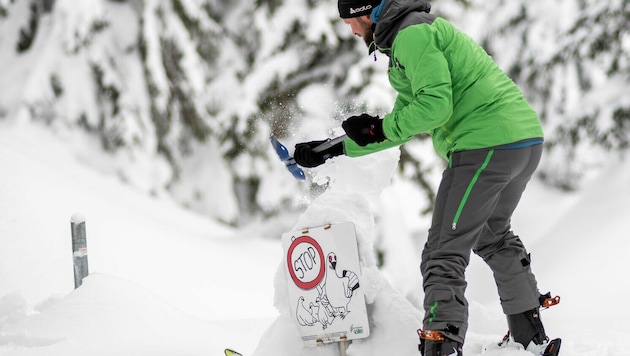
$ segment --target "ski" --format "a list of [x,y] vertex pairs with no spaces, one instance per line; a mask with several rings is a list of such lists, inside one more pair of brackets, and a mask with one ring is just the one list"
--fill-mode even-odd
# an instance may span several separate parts
[[561,340],[560,338],[556,338],[556,339],[551,340],[545,349],[541,356],[555,356],[559,355],[560,348],[561,344]]
[[231,349],[225,349],[225,356],[243,356],[243,355]]

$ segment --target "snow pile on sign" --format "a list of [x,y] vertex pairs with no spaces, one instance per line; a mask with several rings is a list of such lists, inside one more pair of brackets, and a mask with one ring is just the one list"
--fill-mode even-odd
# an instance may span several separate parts
[[[374,217],[372,210],[382,190],[387,187],[398,162],[399,150],[390,150],[366,157],[352,159],[341,157],[316,172],[315,180],[328,181],[332,176],[328,190],[311,202],[308,208],[299,219],[294,230],[348,222],[354,223],[356,229],[362,276],[360,286],[365,296],[370,324],[370,338],[354,340],[347,351],[353,355],[378,355],[407,354],[417,349],[418,337],[415,331],[421,326],[422,316],[399,292],[394,289],[377,267],[373,249]],[[337,354],[338,347],[337,343],[315,346],[305,346],[296,327],[295,311],[289,299],[285,264],[282,260],[275,278],[275,305],[281,314],[263,336],[254,356],[278,356],[278,345],[282,345],[283,354],[317,355],[324,349],[330,350],[327,354]]]

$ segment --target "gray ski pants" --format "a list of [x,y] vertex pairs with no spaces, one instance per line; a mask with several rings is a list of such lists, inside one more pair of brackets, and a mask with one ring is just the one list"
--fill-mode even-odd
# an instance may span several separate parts
[[452,153],[448,168],[444,172],[437,195],[432,223],[422,255],[421,270],[423,277],[425,315],[423,325],[424,330],[443,330],[448,337],[463,343],[468,325],[468,304],[464,294],[466,289],[465,270],[469,263],[471,250],[483,258],[493,272],[504,314],[516,314],[539,306],[539,293],[535,278],[530,269],[530,257],[520,239],[511,230],[511,217],[518,204],[527,184],[538,165],[542,151],[542,143],[531,146],[509,149],[484,149]]

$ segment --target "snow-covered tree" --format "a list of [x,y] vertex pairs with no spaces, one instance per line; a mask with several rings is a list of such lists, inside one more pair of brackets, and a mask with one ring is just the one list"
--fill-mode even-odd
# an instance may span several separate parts
[[[255,216],[269,216],[283,209],[294,209],[300,205],[301,194],[310,188],[292,179],[272,151],[267,139],[272,132],[290,147],[297,142],[340,134],[338,127],[344,117],[366,111],[378,115],[390,110],[395,96],[386,80],[387,58],[379,54],[376,61],[338,18],[335,0],[0,0],[0,66],[0,120],[45,124],[72,147],[74,142],[92,140],[93,152],[76,151],[79,160],[154,195],[168,195],[195,210],[229,223],[242,223]],[[574,181],[569,178],[593,161],[592,147],[622,149],[628,146],[628,55],[628,0],[605,1],[565,0],[551,4],[543,1],[476,1],[441,0],[434,3],[434,12],[450,19],[482,42],[521,87],[539,110],[546,126],[549,162],[562,161],[563,171],[545,170],[548,180],[571,187]],[[434,184],[442,164],[432,151],[429,140],[418,139],[402,148],[399,180],[413,180],[425,193],[424,213],[431,210]]]
[[[0,98],[0,111],[6,119],[42,122],[62,136],[91,138],[101,151],[98,157],[81,157],[85,162],[154,194],[170,194],[191,208],[228,222],[238,223],[254,215],[268,215],[299,203],[298,182],[285,182],[286,172],[269,147],[268,139],[270,132],[292,144],[302,139],[325,139],[346,115],[371,110],[376,112],[388,110],[393,94],[384,80],[386,59],[379,62],[383,70],[376,69],[363,46],[339,20],[335,1],[294,0],[290,1],[152,0],[140,1],[68,0],[1,1],[2,35],[0,64],[13,69],[0,75],[3,87],[14,87]],[[287,188],[277,190],[278,180]]]
[[579,186],[580,179],[590,166],[599,163],[608,151],[627,151],[630,141],[630,75],[630,0],[565,0],[552,2],[542,1],[510,1],[496,0],[481,2],[478,16],[484,25],[483,44],[523,89],[540,114],[545,127],[546,135],[547,158],[542,168],[543,176],[550,182],[568,189],[573,189]]

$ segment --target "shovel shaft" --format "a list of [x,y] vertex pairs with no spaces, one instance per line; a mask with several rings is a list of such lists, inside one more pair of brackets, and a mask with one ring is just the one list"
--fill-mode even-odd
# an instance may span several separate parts
[[320,152],[329,148],[345,140],[348,137],[345,133],[344,135],[334,138],[325,142],[320,145],[313,148],[314,153],[315,152]]

